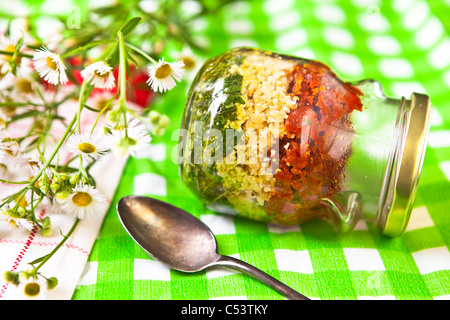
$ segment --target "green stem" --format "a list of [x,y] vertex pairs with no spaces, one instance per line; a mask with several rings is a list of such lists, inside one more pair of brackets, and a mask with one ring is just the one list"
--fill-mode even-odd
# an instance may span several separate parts
[[83,165],[83,156],[81,155],[79,155],[80,162],[79,165],[79,171],[82,175],[84,177],[87,179],[89,179],[89,177]]
[[50,253],[46,255],[44,259],[35,267],[35,271],[37,271],[54,255],[57,251],[67,240],[72,234],[76,228],[80,220],[80,218],[77,218],[74,223],[68,234],[64,236],[62,240]]
[[120,56],[119,73],[120,96],[119,98],[121,107],[123,110],[122,106],[126,101],[126,63],[127,61],[124,40],[123,35],[121,31],[118,31],[117,33],[119,41]]
[[120,78],[120,92],[119,103],[120,111],[123,116],[125,129],[125,138],[128,138],[127,131],[127,123],[126,114],[127,110],[126,105],[126,70],[127,62],[125,45],[123,35],[121,31],[118,31],[120,54],[119,76]]
[[105,44],[112,42],[112,40],[103,40],[101,41],[93,41],[83,46],[79,47],[61,55],[60,56],[61,59],[65,58],[72,55],[76,54],[86,49],[88,49],[94,47],[98,45]]
[[30,181],[29,185],[34,185],[48,166],[49,166],[51,162],[58,153],[59,152],[62,145],[67,137],[71,131],[74,124],[77,119],[77,115],[75,115],[69,124],[65,132],[59,141],[52,153],[36,176]]
[[85,81],[83,81],[79,96],[79,104],[76,117],[77,119],[77,125],[78,133],[81,133],[81,112],[84,106],[84,101],[85,101],[84,97],[87,84],[87,82]]
[[29,54],[27,54],[20,52],[12,51],[8,51],[0,50],[0,54],[2,55],[6,55],[13,56],[15,53],[16,55],[17,56],[29,58],[33,58],[33,56]]
[[92,134],[102,114],[107,110],[108,110],[114,100],[116,99],[117,95],[116,93],[105,105],[99,113],[91,129],[90,134]]
[[111,43],[96,60],[97,61],[103,61],[107,63],[110,61],[112,56],[117,49],[117,43]]
[[146,53],[140,49],[128,43],[125,45],[134,51],[138,53],[147,59],[151,62],[157,64],[157,61],[150,56]]
[[43,104],[38,104],[30,102],[0,102],[0,107],[4,106],[8,107],[26,107],[31,105],[34,106],[40,106]]
[[12,181],[1,179],[0,180],[1,183],[16,184],[27,184],[30,182],[28,181]]

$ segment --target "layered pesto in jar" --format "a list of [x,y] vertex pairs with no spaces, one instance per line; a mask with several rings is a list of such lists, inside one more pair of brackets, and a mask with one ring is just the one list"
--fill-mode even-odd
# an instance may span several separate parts
[[352,139],[353,133],[350,113],[362,111],[361,92],[354,86],[341,80],[325,65],[319,62],[292,57],[250,48],[237,48],[229,51],[206,62],[194,81],[189,93],[182,124],[183,133],[180,139],[180,171],[183,182],[213,211],[233,213],[256,220],[284,224],[296,224],[327,214],[320,200],[333,196],[341,190],[345,167],[352,150]]

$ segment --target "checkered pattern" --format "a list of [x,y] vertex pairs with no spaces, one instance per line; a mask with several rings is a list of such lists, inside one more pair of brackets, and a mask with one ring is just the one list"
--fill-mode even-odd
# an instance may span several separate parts
[[[413,91],[430,94],[434,107],[428,148],[411,221],[405,233],[397,238],[388,238],[381,235],[370,222],[359,222],[352,233],[338,234],[322,220],[286,228],[263,224],[235,217],[219,215],[205,209],[180,181],[177,166],[171,161],[171,153],[177,142],[171,139],[171,132],[179,127],[188,86],[180,85],[156,102],[157,110],[167,113],[172,119],[171,127],[163,137],[154,139],[154,152],[129,160],[114,200],[130,194],[143,194],[161,199],[186,209],[204,221],[216,235],[220,253],[237,257],[265,271],[313,299],[450,299],[450,104],[448,97],[450,86],[450,2],[409,0],[389,1],[385,0],[321,1],[255,0],[232,4],[212,18],[200,18],[195,25],[197,37],[211,48],[209,57],[237,46],[246,45],[323,61],[333,68],[342,78],[349,81],[374,78],[381,82],[387,95],[395,97],[410,96]],[[241,273],[226,269],[208,270],[193,274],[187,274],[172,270],[153,260],[130,239],[118,220],[115,209],[111,207],[90,256],[84,273],[72,299],[284,299],[277,292]]]

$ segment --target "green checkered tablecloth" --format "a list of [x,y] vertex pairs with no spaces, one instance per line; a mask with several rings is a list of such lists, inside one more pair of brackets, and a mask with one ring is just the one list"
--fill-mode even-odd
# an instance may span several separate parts
[[209,46],[208,56],[216,55],[233,47],[245,45],[322,61],[330,66],[344,79],[350,81],[373,78],[381,82],[387,95],[394,97],[410,96],[413,91],[429,94],[434,107],[428,146],[411,222],[406,232],[401,237],[389,238],[381,235],[369,221],[358,224],[355,231],[345,234],[336,233],[323,221],[313,221],[282,232],[275,227],[235,217],[219,215],[205,209],[180,180],[177,167],[171,159],[171,152],[178,142],[170,136],[180,125],[188,84],[183,83],[155,101],[155,109],[172,117],[171,126],[163,137],[154,137],[152,153],[129,159],[114,200],[91,252],[85,270],[73,295],[73,299],[264,299],[285,299],[281,295],[264,285],[240,273],[225,269],[188,274],[169,269],[149,257],[126,233],[115,212],[115,204],[121,197],[132,194],[148,195],[187,209],[208,224],[216,236],[220,253],[237,257],[265,271],[313,299],[450,299],[450,102],[448,98],[450,83],[450,1],[386,0],[321,1],[255,0],[231,4],[212,18],[199,18],[195,26],[196,36]]

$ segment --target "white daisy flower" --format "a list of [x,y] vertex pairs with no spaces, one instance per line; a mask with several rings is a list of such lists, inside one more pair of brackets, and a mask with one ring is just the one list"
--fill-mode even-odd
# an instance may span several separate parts
[[41,289],[42,285],[38,280],[33,278],[29,278],[27,279],[22,280],[18,286],[18,290],[19,290],[24,293],[23,294],[22,299],[27,300],[38,299],[40,300],[44,298],[41,294],[41,293],[46,291]]
[[49,287],[49,283],[56,281],[57,286],[57,281],[54,277],[48,278],[41,276],[37,276],[35,270],[28,271],[21,272],[20,277],[20,281],[17,288],[19,295],[19,300],[47,300],[50,288],[51,289],[55,287]]
[[18,155],[20,148],[19,144],[14,140],[12,138],[6,130],[0,130],[0,162],[5,163],[5,164],[15,160],[17,155]]
[[14,77],[14,76],[9,79],[9,83],[8,85],[11,90],[11,96],[15,98],[13,99],[18,102],[27,102],[38,103],[42,101],[38,94],[38,90],[42,92],[44,91],[42,87],[36,80],[31,77],[27,76],[19,76]]
[[0,131],[4,130],[5,128],[6,130],[7,124],[10,120],[10,119],[7,115],[3,113],[1,109],[0,110]]
[[[16,47],[14,42],[11,39],[4,36],[0,36],[0,50],[8,52],[13,53],[16,51]],[[4,54],[6,55],[0,55],[1,71],[5,74],[8,70],[9,69],[8,64],[12,62],[13,57],[12,55],[8,55]],[[20,56],[16,56],[14,62],[15,65],[18,66],[21,64],[22,59]]]
[[2,163],[0,163],[0,177],[2,177],[4,179],[8,180],[7,175],[8,177],[8,169],[6,165]]
[[11,221],[9,221],[10,224],[14,224],[18,227],[24,228],[25,229],[29,231],[32,231],[34,227],[34,225],[28,220],[23,218],[15,219],[11,218]]
[[109,149],[106,141],[94,135],[83,134],[79,134],[75,133],[68,139],[67,144],[68,150],[77,155],[81,155],[85,158],[92,158],[97,160]]
[[203,62],[192,50],[189,46],[183,48],[181,52],[177,55],[176,59],[184,62],[184,68],[187,72],[192,73],[193,71],[197,71],[201,66]]
[[115,78],[113,74],[113,68],[107,64],[103,62],[96,62],[86,67],[82,72],[81,70],[81,75],[85,81],[89,82],[93,84],[95,88],[98,88],[110,90],[115,87]]
[[[41,170],[44,166],[44,164],[42,160],[38,154],[30,154],[32,155],[27,155],[28,157],[26,160],[30,170],[29,172],[31,176],[30,177],[30,178],[34,178]],[[53,176],[53,173],[48,167],[44,169],[45,176],[47,176],[50,180]],[[41,179],[43,178],[42,176]]]
[[111,100],[114,99],[114,94],[110,91],[103,90],[99,92],[94,94],[90,95],[87,101],[87,104],[91,107],[99,111],[103,110],[107,105],[109,102],[109,105],[108,110],[112,109],[116,102]]
[[165,92],[166,90],[170,90],[176,86],[175,80],[180,81],[185,71],[184,68],[184,62],[180,61],[175,63],[171,63],[165,62],[164,58],[158,62],[155,66],[149,67],[149,78],[147,82],[151,87],[153,91]]
[[61,206],[63,210],[67,212],[76,216],[81,219],[92,216],[92,215],[101,214],[107,209],[108,205],[105,197],[99,193],[97,189],[89,185],[83,184],[77,184],[73,191],[69,196],[66,201],[63,202]]
[[116,126],[115,128],[111,128],[110,133],[108,136],[110,144],[116,155],[121,156],[126,156],[130,155],[134,157],[138,152],[150,147],[151,137],[148,130],[146,125],[139,120],[135,118],[129,118],[127,126]]
[[18,227],[22,227],[30,231],[32,230],[34,226],[31,222],[26,219],[22,218],[13,218],[8,215],[9,205],[5,205],[3,209],[0,209],[0,221],[3,221],[7,223],[12,227],[16,228]]
[[59,55],[53,53],[44,47],[38,50],[34,53],[33,64],[35,70],[39,73],[40,77],[47,81],[51,84],[56,85],[59,83],[64,84],[68,82],[68,78],[66,74],[66,68],[64,64]]

